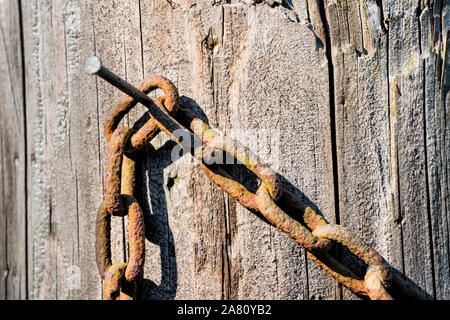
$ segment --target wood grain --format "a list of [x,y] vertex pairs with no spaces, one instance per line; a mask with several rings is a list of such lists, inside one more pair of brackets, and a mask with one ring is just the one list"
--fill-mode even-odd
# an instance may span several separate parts
[[26,93],[27,111],[28,181],[29,188],[28,217],[28,259],[29,297],[33,299],[99,299],[101,295],[101,283],[96,273],[94,245],[95,215],[102,198],[102,186],[99,129],[98,100],[95,79],[82,74],[82,67],[85,59],[94,54],[94,42],[92,9],[87,2],[69,1],[63,2],[41,1],[23,1],[23,15],[27,88]]
[[[431,297],[443,299],[448,296],[448,234],[448,211],[442,193],[437,162],[444,155],[438,155],[447,138],[441,127],[449,126],[439,117],[444,116],[445,100],[448,90],[438,84],[443,74],[437,75],[434,70],[443,63],[439,53],[443,35],[438,31],[432,36],[432,31],[440,30],[443,6],[440,2],[417,6],[415,1],[386,1],[381,8],[379,1],[348,1],[344,2],[326,1],[325,8],[329,27],[334,76],[337,158],[338,167],[340,222],[354,230],[368,243],[382,253],[393,266],[403,273]],[[344,259],[351,263],[352,257],[343,251]],[[435,20],[430,19],[432,9]],[[344,296],[353,297],[347,291]]]
[[27,297],[26,284],[27,280],[26,275],[27,266],[26,255],[26,220],[25,159],[24,102],[23,91],[23,71],[21,46],[22,44],[18,2],[0,1],[0,72],[2,76],[0,87],[0,210],[0,299],[23,299]]
[[[152,75],[164,75],[178,86],[182,103],[202,116],[214,128],[241,141],[276,169],[287,188],[318,210],[330,222],[342,223],[378,251],[398,270],[433,299],[450,299],[448,187],[449,183],[448,88],[448,1],[302,0],[280,1],[132,0],[118,1],[35,0],[14,2],[0,1],[0,69],[5,79],[0,86],[0,269],[0,299],[101,299],[102,285],[95,263],[95,215],[103,197],[103,175],[107,144],[102,128],[107,113],[122,94],[102,80],[84,74],[81,67],[88,56],[99,55],[106,66],[131,83]],[[139,281],[138,299],[358,299],[313,263],[293,240],[236,202],[208,180],[188,154],[176,160],[171,157],[175,144],[162,132],[139,155],[137,197],[146,215],[146,261],[143,279]],[[128,258],[127,218],[112,217],[113,262],[123,262]],[[145,121],[143,106],[136,106],[121,124],[137,127]],[[341,247],[336,253],[362,276],[366,267]],[[253,190],[257,182],[243,169],[235,166],[230,172]]]

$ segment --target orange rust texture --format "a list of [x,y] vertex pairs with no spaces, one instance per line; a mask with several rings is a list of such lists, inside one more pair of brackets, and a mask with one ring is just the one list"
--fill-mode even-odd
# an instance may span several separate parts
[[104,188],[105,198],[103,204],[109,213],[113,215],[123,215],[124,212],[120,195],[121,187],[121,169],[124,147],[126,142],[133,132],[133,130],[127,127],[117,128],[111,137],[108,149],[107,164],[106,162]]
[[264,216],[268,220],[278,228],[286,233],[297,242],[302,245],[305,249],[310,250],[315,249],[327,251],[331,245],[330,241],[315,236],[299,222],[288,215],[282,210],[278,206],[271,197],[267,191],[264,185],[261,185],[256,194],[257,198],[258,209]]
[[[307,252],[309,257],[328,274],[334,278],[340,283],[350,290],[356,294],[363,295],[367,296],[367,293],[364,282],[361,280],[343,265],[336,261],[332,261],[330,256],[317,254],[311,252]],[[330,267],[333,266],[334,268]]]
[[220,188],[226,192],[233,198],[238,201],[244,206],[249,209],[253,210],[257,210],[258,208],[256,201],[256,195],[248,191],[244,186],[237,182],[231,179],[225,172],[221,172],[221,174],[216,173],[207,166],[205,164],[201,164],[201,167],[207,176],[213,183],[217,184]]
[[100,276],[104,279],[106,270],[111,266],[111,253],[110,234],[111,216],[102,203],[98,211],[96,222],[96,262],[99,272]]
[[105,273],[104,283],[103,290],[103,300],[115,300],[120,297],[120,292],[121,284],[125,270],[127,266],[127,263],[116,263],[109,267],[108,268]]
[[[148,93],[159,88],[164,92],[164,107],[172,114],[176,113],[179,107],[179,96],[178,91],[174,84],[169,80],[160,76],[155,76],[143,80],[137,83],[136,87],[143,92]],[[129,96],[125,95],[109,112],[106,120],[104,124],[104,131],[107,141],[109,141],[112,135],[123,118],[137,103],[135,99]],[[154,127],[152,117],[151,118],[144,127],[147,127],[143,131],[147,130],[151,132]]]
[[[150,115],[150,119],[130,138],[129,142],[126,147],[126,152],[133,152],[142,149],[150,143],[150,142],[160,131],[153,117],[148,113]],[[164,106],[165,97],[160,97],[155,99],[155,102],[159,107]],[[173,107],[172,110],[176,110]]]
[[124,154],[122,166],[122,199],[128,214],[128,235],[130,255],[129,262],[125,272],[125,276],[128,281],[133,281],[142,273],[145,257],[145,230],[144,215],[138,203],[134,197],[135,179],[135,172],[136,162]]
[[221,136],[216,132],[207,124],[198,118],[192,119],[192,121],[190,126],[194,133],[201,138],[204,144],[213,148],[225,151],[234,157],[256,175],[263,183],[265,185],[271,196],[274,200],[278,200],[281,196],[282,192],[281,183],[275,172],[267,164],[261,164],[257,156],[248,148],[237,141],[226,136]]
[[145,257],[145,226],[143,213],[137,201],[132,197],[124,195],[125,201],[128,206],[128,237],[130,254],[128,266],[126,270],[125,276],[128,281],[132,281],[142,274]]
[[313,234],[320,237],[336,241],[347,247],[349,250],[365,262],[369,267],[372,266],[376,267],[379,271],[380,279],[384,286],[389,287],[392,281],[390,266],[380,254],[372,248],[364,244],[358,237],[343,226],[333,224],[329,224],[320,227],[313,231]]
[[371,300],[393,300],[392,298],[383,285],[380,279],[379,269],[375,267],[369,267],[365,276],[365,286],[367,290],[368,295]]
[[[136,291],[135,279],[142,274],[145,255],[145,230],[144,215],[138,203],[134,197],[135,185],[135,171],[136,163],[133,158],[132,153],[143,148],[157,135],[160,130],[157,123],[151,115],[149,120],[136,133],[129,127],[117,127],[123,118],[136,104],[136,100],[126,95],[122,100],[111,109],[105,122],[105,136],[109,143],[105,174],[105,199],[98,212],[96,226],[96,260],[100,275],[105,280],[104,287],[104,298],[127,300],[134,298]],[[112,265],[110,241],[111,214],[116,215],[128,214],[128,231],[130,256],[129,263],[120,263]],[[163,110],[167,109],[171,113],[175,113],[179,107],[179,97],[177,89],[168,79],[158,76],[146,79],[138,83],[138,88],[147,93],[158,88],[162,89],[166,96],[155,99],[155,103]]]
[[135,281],[127,281],[124,277],[125,271],[127,267],[127,263],[116,263],[108,268],[105,275],[105,279],[103,289],[103,300],[133,300],[136,295],[136,285]]

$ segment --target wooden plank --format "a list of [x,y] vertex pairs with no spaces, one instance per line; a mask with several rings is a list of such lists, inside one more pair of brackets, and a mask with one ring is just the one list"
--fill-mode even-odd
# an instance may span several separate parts
[[7,269],[7,255],[6,246],[7,242],[6,221],[6,216],[7,215],[3,214],[4,210],[4,191],[5,185],[3,177],[4,177],[3,149],[3,137],[0,129],[0,159],[3,161],[0,161],[0,171],[1,175],[0,186],[0,195],[1,193],[0,202],[1,213],[0,220],[0,230],[2,230],[2,236],[0,240],[1,247],[0,252],[0,264],[1,268],[0,281],[1,279],[0,286],[0,299],[6,299],[7,293],[7,285],[6,281]]
[[[223,110],[224,115],[230,115],[229,127],[257,131],[266,129],[271,133],[272,139],[265,139],[263,146],[271,140],[270,153],[267,148],[254,148],[275,167],[285,182],[299,197],[312,204],[330,222],[335,222],[335,209],[332,168],[327,64],[316,38],[307,25],[292,23],[286,16],[286,9],[263,6],[248,9],[246,38],[241,41],[242,50],[233,64],[230,79],[231,89],[225,92],[230,98],[228,110]],[[305,252],[283,233],[241,210],[237,212],[237,251],[240,257],[242,279],[239,288],[240,298],[291,299],[337,299],[336,283],[310,260],[305,259]],[[264,235],[260,237],[251,236],[258,234]],[[253,139],[250,132],[249,143]],[[268,25],[263,21],[272,21]]]
[[27,113],[28,169],[29,200],[28,207],[28,228],[29,296],[33,299],[98,299],[101,295],[101,283],[96,273],[94,245],[95,216],[102,196],[100,172],[98,115],[95,79],[81,72],[84,59],[94,54],[92,9],[87,2],[70,1],[64,2],[40,1],[25,1],[23,5],[23,14],[27,89],[26,100],[30,107]]
[[[448,294],[448,216],[445,197],[448,182],[446,177],[444,155],[445,140],[444,100],[447,92],[435,70],[444,70],[438,56],[440,42],[433,45],[433,39],[442,39],[440,20],[441,4],[430,4],[440,8],[434,13],[435,21],[431,17],[431,8],[427,9],[423,3],[418,10],[414,1],[386,1],[381,8],[378,1],[327,1],[325,6],[330,33],[335,80],[334,85],[336,105],[336,133],[339,191],[340,223],[357,232],[368,244],[375,247],[391,264],[415,283],[431,297],[445,298]],[[351,264],[354,259],[344,252],[344,259]],[[351,293],[345,291],[344,298],[355,298]],[[349,7],[359,7],[359,10],[348,10]],[[360,265],[361,272],[365,269]]]
[[[304,25],[292,23],[286,15],[286,8],[271,8],[266,5],[251,7],[241,4],[224,5],[213,8],[201,3],[188,10],[182,3],[173,11],[168,4],[158,1],[142,4],[142,15],[145,70],[166,75],[177,83],[184,101],[205,114],[211,124],[225,133],[238,129],[279,129],[282,141],[275,141],[288,148],[281,151],[286,158],[281,160],[280,170],[297,193],[311,199],[330,221],[334,221],[334,207],[330,148],[326,65],[317,50],[314,34]],[[164,187],[168,203],[155,200],[164,198],[162,191],[150,203],[162,206],[161,213],[152,206],[154,222],[163,220],[166,210],[171,231],[160,231],[169,239],[173,239],[175,254],[172,258],[178,269],[176,298],[288,298],[335,298],[334,281],[320,271],[306,268],[304,251],[290,239],[234,202],[205,180],[203,174],[196,169],[175,163],[164,169],[163,173],[154,165],[148,170],[164,177],[164,185],[176,171],[175,183],[169,188]],[[146,275],[157,274],[163,258],[151,253],[146,266]],[[311,87],[323,88],[316,96],[307,94]],[[296,70],[292,63],[293,58],[301,59]],[[283,57],[286,45],[290,50],[289,56]],[[270,44],[274,54],[268,54],[266,47]],[[146,178],[152,183],[163,184],[155,179]],[[305,156],[299,159],[297,150],[301,150]],[[149,194],[159,192],[151,187]],[[181,191],[187,187],[188,194]],[[166,247],[173,246],[170,240]],[[284,75],[286,69],[293,69]]]
[[434,297],[433,261],[431,255],[431,235],[429,234],[427,181],[426,172],[425,130],[424,103],[424,76],[423,61],[420,56],[420,46],[419,21],[415,13],[416,2],[410,1],[404,1],[400,3],[392,1],[388,4],[389,20],[389,78],[391,90],[390,102],[391,114],[391,123],[396,123],[392,127],[391,135],[395,146],[395,152],[392,156],[396,166],[397,184],[398,218],[397,222],[401,228],[402,236],[403,259],[404,263],[403,272],[430,295]]
[[0,145],[0,181],[0,225],[2,236],[0,240],[0,299],[23,299],[27,297],[26,261],[26,213],[25,206],[26,202],[25,181],[25,147],[24,108],[21,39],[21,32],[18,2],[0,1],[0,71],[3,77],[0,87]]
[[[387,58],[387,42],[384,27],[381,23],[381,13],[374,1],[369,1],[366,6],[358,1],[349,1],[343,2],[327,1],[325,6],[331,42],[331,54],[334,70],[335,114],[339,200],[339,223],[347,227],[382,254],[394,266],[401,267],[401,253],[398,244],[401,235],[394,223],[395,217],[393,210],[390,167],[389,120],[387,109],[388,103]],[[353,256],[344,250],[341,254],[345,262],[363,275],[364,269]],[[357,298],[345,288],[343,299],[352,299]],[[350,6],[355,10],[347,10]]]
[[[423,65],[424,71],[424,113],[425,121],[424,126],[425,132],[427,177],[429,204],[429,218],[432,250],[434,266],[435,299],[449,299],[450,287],[449,243],[448,177],[448,165],[449,161],[448,154],[449,147],[448,142],[448,123],[446,118],[449,93],[449,85],[448,78],[449,62],[447,50],[449,42],[447,28],[444,24],[448,15],[448,3],[444,4],[437,2],[430,8],[423,3],[420,8],[421,50],[424,61]],[[433,11],[437,13],[434,16]]]
[[2,130],[0,130],[0,159],[3,161],[0,161],[0,171],[1,175],[0,186],[0,206],[1,210],[0,221],[0,230],[2,230],[0,242],[1,247],[0,252],[0,264],[1,268],[0,281],[0,299],[6,299],[7,291],[6,279],[7,265],[7,255],[6,246],[7,242],[6,221],[6,216],[4,213],[4,192],[5,186],[4,179],[4,172],[3,149],[3,139]]
[[[169,299],[178,298],[201,299],[205,297],[219,300],[223,294],[222,242],[224,238],[223,195],[211,185],[199,168],[183,162],[190,159],[188,155],[173,163],[171,153],[174,144],[168,141],[165,134],[161,134],[147,151],[145,163],[142,168],[143,183],[140,198],[146,211],[147,239],[145,272],[140,292],[142,298],[158,298]],[[199,89],[198,82],[193,76],[197,75],[202,65],[193,64],[193,55],[202,56],[197,50],[202,36],[199,32],[202,26],[201,17],[207,20],[219,18],[220,8],[209,7],[203,14],[199,8],[186,9],[187,3],[179,3],[180,8],[173,9],[171,5],[164,1],[141,1],[141,11],[144,71],[145,76],[162,75],[172,80],[178,87],[180,94],[195,99],[192,93]],[[205,96],[198,104],[210,98]],[[202,7],[203,3],[198,3],[197,7]]]
[[[93,6],[93,28],[95,40],[95,54],[102,58],[103,63],[122,77],[128,81],[135,82],[142,77],[142,61],[140,45],[140,30],[139,1],[112,1],[108,2],[96,2]],[[106,119],[107,112],[120,98],[123,94],[101,79],[97,79],[97,84],[98,88],[97,95],[99,118],[100,146],[100,153],[102,176],[103,178],[108,144],[103,133],[103,124]],[[113,217],[111,222],[112,248],[113,263],[127,261],[126,229],[127,218]],[[129,125],[129,116],[120,125]],[[130,114],[136,114],[138,111],[134,111]],[[141,106],[140,111],[144,109]]]

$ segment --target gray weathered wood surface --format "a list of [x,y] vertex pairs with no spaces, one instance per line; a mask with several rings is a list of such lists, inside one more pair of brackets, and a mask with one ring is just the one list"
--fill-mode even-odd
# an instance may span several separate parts
[[[162,75],[172,80],[178,87],[183,102],[202,114],[214,128],[238,138],[273,166],[292,191],[319,210],[328,222],[337,222],[353,230],[433,299],[450,299],[449,233],[448,189],[449,183],[449,131],[447,106],[450,102],[448,40],[450,1],[291,0],[286,1],[126,0],[122,1],[48,0],[13,1],[0,0],[0,70],[3,77],[0,87],[0,299],[100,299],[102,286],[95,264],[95,216],[102,199],[104,164],[107,146],[102,130],[107,111],[122,94],[100,79],[83,74],[82,67],[87,56],[99,55],[106,66],[132,83],[150,75]],[[172,162],[173,143],[162,132],[144,152],[138,171],[138,197],[146,215],[146,266],[139,292],[140,299],[354,299],[358,298],[338,285],[306,256],[305,251],[286,235],[249,212],[208,181],[199,167],[188,163],[189,155]],[[113,218],[113,260],[124,261],[127,257],[126,218]],[[146,110],[138,105],[123,122],[132,126]],[[343,250],[342,259],[357,269],[362,267]],[[260,147],[259,141],[272,142],[269,150]]]
[[26,140],[24,126],[24,116],[23,71],[19,14],[18,4],[10,1],[0,1],[0,72],[2,79],[0,86],[0,202],[0,231],[1,235],[0,242],[0,299],[22,299],[27,297],[26,272],[26,228],[27,224],[26,213],[27,194],[25,177],[26,171]]

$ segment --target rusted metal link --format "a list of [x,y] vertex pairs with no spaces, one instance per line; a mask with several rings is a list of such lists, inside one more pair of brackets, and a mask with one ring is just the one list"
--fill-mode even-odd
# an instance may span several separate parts
[[103,300],[133,300],[136,295],[136,285],[135,281],[127,281],[124,275],[127,267],[127,263],[116,263],[108,268],[105,275],[105,279],[103,287]]
[[105,207],[103,202],[98,211],[96,221],[96,261],[97,267],[100,275],[104,280],[106,270],[112,265],[111,255],[110,231],[111,229],[111,216]]
[[[99,272],[101,276],[105,281],[104,286],[104,299],[130,299],[134,297],[133,293],[135,289],[135,282],[138,276],[142,273],[145,255],[145,234],[144,215],[138,203],[134,197],[135,177],[135,168],[136,164],[134,160],[123,154],[123,149],[117,148],[118,152],[115,157],[122,160],[113,162],[116,167],[112,168],[115,176],[120,176],[120,182],[118,185],[120,189],[119,197],[122,208],[128,215],[128,231],[130,254],[129,262],[112,264],[111,254],[110,233],[111,217],[106,200],[102,204],[98,212],[96,224],[96,260]],[[111,139],[110,144],[114,143],[115,136],[122,137],[119,140],[122,147],[126,142],[126,138],[131,135],[125,132],[132,132],[131,128],[117,128],[113,134]],[[111,179],[106,179],[107,183],[111,183]],[[118,166],[122,170],[117,170]]]
[[121,185],[121,169],[124,147],[128,139],[134,131],[130,128],[126,127],[120,127],[112,134],[108,148],[108,153],[105,171],[104,194],[105,192],[104,206],[109,213],[113,215],[123,215],[125,211],[124,211],[120,195]]
[[[122,177],[122,170],[123,152],[124,146],[133,132],[132,128],[120,127],[115,130],[110,139],[106,166],[105,171],[105,181],[104,186],[105,198],[98,211],[96,222],[96,261],[99,272],[102,278],[105,279],[105,271],[110,268],[112,263],[111,256],[110,232],[111,220],[111,214],[118,215],[123,215],[125,211],[123,206],[121,194],[121,190],[128,187],[121,183]],[[134,169],[125,171],[133,175]]]
[[237,141],[226,136],[221,136],[207,124],[199,118],[192,119],[190,126],[191,130],[202,140],[204,144],[213,148],[224,151],[231,155],[244,165],[260,179],[266,187],[269,193],[274,200],[278,200],[281,196],[282,190],[280,181],[275,172],[267,165],[261,164],[257,156],[253,153],[245,146],[241,144]]
[[278,228],[286,233],[297,242],[309,251],[314,249],[324,251],[328,251],[332,244],[329,240],[317,237],[300,223],[292,218],[282,210],[280,208],[271,197],[268,193],[264,185],[262,185],[256,192],[258,208],[263,216]]
[[105,300],[117,300],[120,296],[121,286],[126,267],[127,267],[127,263],[117,263],[108,267],[104,275],[103,298]]
[[[121,175],[121,200],[125,211],[128,215],[128,230],[130,254],[129,262],[126,266],[124,272],[126,280],[130,282],[134,281],[141,273],[143,269],[145,254],[145,234],[144,215],[138,203],[133,195],[135,182],[135,161],[131,159],[127,156],[123,155],[123,162],[116,164],[122,166]],[[107,272],[111,267],[112,262],[111,257],[110,231],[111,217],[106,206],[106,202],[103,202],[98,212],[96,224],[96,260],[99,272],[102,278],[106,280],[105,274],[112,274]],[[119,127],[114,134],[121,129]]]
[[[223,170],[217,170],[220,172],[215,172],[206,164],[202,162],[201,166],[209,179],[220,187],[232,197],[249,209],[258,211],[278,228],[285,232],[296,241],[309,250],[316,249],[327,251],[331,246],[331,242],[326,239],[322,239],[315,236],[310,231],[288,215],[279,208],[275,201],[281,199],[284,191],[277,175],[268,165],[261,164],[257,156],[252,153],[249,149],[236,141],[226,136],[221,136],[207,124],[199,118],[191,114],[189,121],[189,127],[203,142],[208,147],[200,150],[204,152],[203,157],[219,150],[223,150],[231,155],[244,165],[259,178],[261,179],[262,183],[256,194],[252,193],[241,184],[233,179]],[[312,209],[301,204],[293,194],[289,193],[284,197],[284,201],[290,205],[299,209],[306,213],[307,220],[311,226],[315,227],[326,224],[326,221]],[[186,110],[183,106],[181,110]]]
[[[178,111],[179,105],[179,98],[178,91],[171,81],[161,76],[154,76],[140,81],[136,86],[141,92],[148,93],[159,88],[164,92],[165,96],[157,98],[154,102],[158,102],[158,106],[162,106],[172,115]],[[123,118],[137,103],[136,99],[126,95],[109,111],[104,126],[104,131],[107,141],[109,141],[112,135]],[[159,129],[152,115],[148,113],[150,117],[146,124],[137,131],[131,138],[125,149],[129,153],[139,150],[146,146],[150,141],[159,131]]]
[[123,195],[124,201],[128,207],[128,230],[129,252],[129,263],[125,275],[127,280],[130,281],[134,280],[142,273],[145,256],[145,226],[143,213],[138,203],[133,196]]
[[145,257],[145,224],[143,211],[134,197],[135,175],[135,170],[136,162],[124,154],[123,158],[122,169],[122,198],[125,208],[127,208],[128,216],[128,229],[129,251],[129,261],[125,273],[126,280],[130,282],[135,280],[141,273],[143,269]]
[[380,254],[372,248],[363,243],[357,236],[341,225],[332,224],[328,224],[317,228],[313,231],[313,235],[335,241],[345,246],[353,253],[366,263],[370,267],[377,270],[382,283],[385,287],[389,287],[392,282],[390,266]]
[[[135,171],[136,163],[132,153],[143,148],[161,131],[150,113],[150,119],[136,132],[132,129],[127,127],[117,127],[122,119],[136,104],[136,100],[126,95],[121,101],[112,108],[105,122],[105,136],[109,142],[107,162],[105,172],[105,198],[98,212],[96,226],[96,260],[99,272],[104,281],[104,299],[116,299],[123,300],[134,299],[136,292],[136,280],[142,274],[145,256],[145,230],[144,215],[134,196],[135,188]],[[120,216],[128,214],[129,262],[112,264],[110,236],[111,214]],[[179,104],[179,98],[177,89],[168,79],[161,77],[152,77],[142,81],[137,85],[141,90],[147,93],[160,87],[166,95],[155,100],[158,106],[172,114],[178,110]]]
[[391,296],[387,291],[381,280],[380,275],[380,270],[374,266],[370,266],[367,270],[364,281],[368,296],[373,300],[393,300]]
[[[372,248],[363,243],[357,236],[341,225],[328,224],[314,229],[313,234],[319,237],[335,241],[345,246],[354,254],[366,263],[368,266],[364,281],[364,290],[371,299],[376,300],[390,300],[391,297],[385,288],[389,288],[392,282],[391,267],[379,253]],[[357,284],[359,289],[361,284]]]

